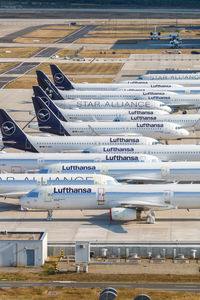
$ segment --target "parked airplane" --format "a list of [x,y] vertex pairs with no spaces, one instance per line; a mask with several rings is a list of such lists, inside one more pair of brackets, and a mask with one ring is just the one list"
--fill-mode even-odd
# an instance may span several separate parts
[[196,80],[200,79],[200,72],[190,73],[184,73],[180,72],[182,73],[153,73],[142,75],[139,76],[139,79],[146,80],[161,80],[162,83],[162,80]]
[[171,40],[169,44],[170,48],[174,49],[178,49],[183,48],[182,40],[180,39],[174,39],[172,40]]
[[109,109],[133,109],[160,110],[168,112],[172,112],[171,108],[162,103],[162,102],[150,100],[91,100],[93,99],[87,100],[74,99],[72,100],[64,100],[64,99],[59,93],[57,89],[55,93],[53,89],[49,88],[47,92],[49,96],[39,87],[33,87],[34,92],[35,96],[39,96],[41,98],[49,105],[49,97],[53,100],[56,105],[63,109],[104,109],[102,110]]
[[[199,93],[200,79],[182,79],[171,78],[167,79],[163,79],[165,84],[172,84],[170,83],[181,85],[183,86],[182,90],[175,90],[176,93],[189,93],[191,90],[191,93]],[[159,85],[160,82],[162,82],[162,80],[157,81],[157,79],[153,79],[148,81],[150,82],[148,83],[152,83],[152,85]],[[120,81],[119,84],[124,83],[129,83],[130,85],[134,85],[135,83],[135,79],[134,81],[130,80],[126,81]],[[144,80],[141,78],[140,78],[142,75],[138,77],[138,82],[141,82],[141,86],[142,85],[146,83],[146,80]]]
[[133,163],[142,162],[156,162],[160,160],[158,158],[150,155],[139,154],[135,155],[125,154],[116,155],[112,155],[101,153],[56,153],[56,155],[51,153],[7,153],[0,151],[0,172],[17,173],[36,172],[43,168],[47,167],[54,164],[65,163],[79,163],[86,162],[90,163],[95,162],[107,162],[105,161],[122,163],[123,162],[135,162]]
[[159,41],[161,34],[160,32],[157,32],[156,27],[156,25],[154,31],[155,32],[150,32],[150,36],[151,40],[156,39],[158,39]]
[[142,135],[159,139],[164,139],[182,137],[189,135],[189,132],[181,126],[174,123],[162,122],[149,122],[145,123],[139,122],[97,122],[67,122],[59,120],[42,99],[38,97],[33,97],[33,102],[37,118],[39,129],[42,131],[55,134],[62,135],[90,136],[95,135]]
[[71,150],[80,152],[92,146],[103,145],[133,145],[142,143],[149,144],[158,142],[154,139],[146,137],[136,136],[123,137],[119,136],[83,136],[79,137],[67,136],[34,136],[26,134],[21,130],[12,118],[7,114],[5,110],[0,109],[0,124],[2,135],[2,141],[4,146],[9,147],[15,148],[31,152],[47,152],[51,153],[60,152],[65,152]]
[[[52,64],[50,66],[55,86],[59,89],[64,90],[72,90],[72,89],[84,91],[85,90],[98,90],[96,91],[103,90],[108,91],[125,89],[129,89],[130,85],[122,82],[120,85],[117,83],[72,83],[67,77],[56,65]],[[146,81],[146,83],[143,88],[140,83],[141,82],[135,81],[134,87],[135,89],[142,88],[158,89],[162,89],[162,91],[167,91],[174,90],[182,88],[182,86],[180,85],[168,84],[161,83],[158,85],[150,85],[152,84]]]
[[[152,110],[123,110],[125,111],[114,110],[67,110],[60,108],[46,95],[40,94],[42,99],[59,119],[62,121],[70,121],[70,122],[78,120],[91,121],[100,121],[104,120],[119,121],[147,122],[170,122],[178,124],[186,128],[190,128],[193,130],[200,128],[200,113],[192,114],[185,114],[184,116],[179,114],[171,114],[171,115],[164,111]],[[37,96],[34,101],[42,101]],[[33,125],[28,126],[31,127],[35,127],[34,123]]]
[[[58,93],[65,99],[75,99],[79,98],[83,100],[93,99],[94,100],[104,99],[109,100],[109,99],[114,100],[134,100],[143,99],[147,98],[145,92],[144,94],[143,88],[139,89],[134,89],[134,88],[127,90],[118,90],[104,91],[100,90],[96,91],[92,90],[83,90],[85,91],[72,89],[70,90],[65,90],[57,89],[56,87],[42,71],[36,71],[37,76],[37,80],[40,87],[47,92],[47,89],[52,88]],[[161,95],[165,96],[170,95],[174,95],[175,93],[168,91],[163,91],[162,88],[159,92],[156,88],[153,92],[151,88],[148,92],[149,92],[155,95]]]
[[155,156],[161,160],[164,161],[186,161],[184,160],[193,161],[199,161],[200,159],[200,145],[190,144],[170,144],[172,145],[141,146],[137,145],[132,147],[126,146],[115,146],[117,147],[109,146],[101,146],[91,147],[84,151],[86,153],[101,153],[117,155],[124,153],[135,155],[138,153],[142,154],[141,153]]
[[64,174],[72,173],[76,173],[80,174],[84,172],[95,174],[105,174],[114,177],[117,181],[140,182],[144,182],[148,181],[153,182],[160,182],[164,181],[169,182],[178,182],[182,181],[187,182],[187,181],[191,182],[200,181],[200,162],[192,162],[186,161],[184,162],[167,162],[143,163],[138,163],[138,164],[127,162],[120,163],[106,162],[96,162],[90,163],[86,162],[80,163],[64,163],[54,164],[40,170],[40,173],[66,173]]
[[35,188],[42,185],[64,185],[68,184],[73,185],[79,185],[85,184],[89,185],[104,184],[118,184],[118,182],[110,176],[97,174],[91,174],[86,173],[76,174],[71,173],[67,174],[11,174],[0,174],[0,197],[20,198],[21,196],[25,195],[30,191]]
[[119,220],[123,221],[136,220],[140,219],[143,211],[147,214],[147,223],[155,224],[155,211],[173,209],[200,209],[200,184],[162,184],[126,185],[104,185],[100,186],[94,185],[82,185],[74,186],[68,185],[62,186],[58,185],[44,186],[32,190],[18,201],[22,208],[43,209],[48,211],[48,219],[52,219],[52,211],[56,209],[78,210],[89,209],[110,209],[110,216],[111,220]]

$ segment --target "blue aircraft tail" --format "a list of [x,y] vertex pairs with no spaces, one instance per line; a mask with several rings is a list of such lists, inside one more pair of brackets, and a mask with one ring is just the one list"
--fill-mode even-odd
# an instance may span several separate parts
[[61,122],[46,104],[41,98],[37,97],[32,97],[32,99],[39,127],[40,131],[51,133],[58,135],[64,135],[69,136],[70,134],[66,131]]
[[29,141],[26,134],[24,132],[16,123],[7,113],[4,109],[0,109],[0,126],[2,135],[2,139],[4,146],[10,147],[27,151],[34,152],[38,152]]
[[52,64],[50,66],[53,78],[55,85],[58,89],[65,90],[69,90],[74,89],[74,88],[72,84],[59,68],[56,65]]
[[37,70],[36,72],[38,84],[46,93],[52,100],[60,100],[60,98],[63,99],[63,98],[56,87],[45,74],[41,71]]
[[37,86],[33,86],[34,96],[35,94],[36,99],[41,98],[46,104],[54,113],[61,121],[63,121],[67,122],[67,121],[61,112],[58,108],[50,98],[42,89],[41,87]]

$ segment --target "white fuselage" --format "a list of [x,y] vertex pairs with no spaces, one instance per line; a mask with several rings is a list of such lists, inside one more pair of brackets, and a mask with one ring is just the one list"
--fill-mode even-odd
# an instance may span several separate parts
[[[60,122],[69,135],[79,136],[106,135],[115,135],[140,134],[146,137],[150,137],[158,139],[170,139],[187,136],[189,134],[187,130],[183,129],[180,125],[174,123],[162,122],[102,122],[97,122],[99,121],[93,122],[66,122],[60,121]],[[57,129],[59,134],[59,128],[54,128]]]
[[74,100],[55,100],[54,103],[58,106],[64,109],[78,109],[76,108],[83,109],[133,109],[158,110],[163,110],[171,113],[171,109],[163,103],[159,101],[145,100],[102,100],[104,99],[98,100],[89,99],[91,100],[72,99]]
[[4,174],[0,174],[0,197],[5,197],[9,196],[10,197],[17,198],[27,193],[33,189],[39,186],[46,185],[54,185],[58,184],[63,185],[67,184],[76,185],[83,184],[84,181],[87,185],[100,184],[116,184],[115,180],[111,177],[103,175],[97,174],[89,174],[87,172],[80,174],[74,174],[70,173],[66,174],[8,174],[10,173]]
[[[81,152],[91,147],[94,147],[98,145],[127,145],[146,144],[144,145],[156,143],[158,142],[156,140],[148,137],[143,137],[137,136],[133,137],[129,136],[125,137],[117,136],[81,136],[77,137],[73,136],[36,136],[26,135],[29,141],[38,152],[42,152],[51,153],[73,151],[77,151]],[[29,150],[27,147],[25,150]]]
[[112,155],[101,153],[56,153],[56,155],[51,153],[0,153],[0,172],[16,173],[35,172],[42,168],[44,168],[54,164],[64,163],[95,162],[105,162],[107,161],[112,162],[116,162],[116,161],[120,163],[126,161],[135,162],[155,162],[160,160],[150,155],[139,154],[135,155],[124,154],[120,155]]
[[114,147],[110,146],[101,146],[93,148],[87,149],[87,153],[89,151],[93,153],[95,152],[111,154],[111,153],[117,155],[124,153],[135,154],[140,153],[152,155],[158,157],[160,160],[165,161],[186,161],[184,160],[193,161],[200,161],[200,145],[190,144],[191,145],[185,144],[176,144],[172,145],[166,145],[138,146],[132,146],[134,147],[126,146],[118,146]]
[[[141,75],[139,78],[143,80],[200,80],[200,73],[196,72],[194,73],[160,73],[162,74],[156,73]],[[180,83],[181,85],[181,82]]]
[[95,110],[87,109],[66,109],[58,108],[61,113],[67,121],[72,121],[70,122],[79,121],[130,121],[135,117],[147,117],[152,118],[155,116],[159,116],[161,119],[163,115],[168,115],[168,112],[161,110],[143,110],[145,109],[132,110],[120,109],[122,110],[108,109],[103,110],[101,109],[93,109]]
[[[169,84],[173,84],[182,85],[184,87],[189,87],[189,89],[193,87],[196,87],[197,90],[199,90],[200,83],[200,79],[176,79],[170,78],[172,79],[166,79],[162,82],[168,85]],[[161,80],[149,80],[149,81],[141,79],[137,79],[139,80],[129,81],[123,81],[119,83],[127,83],[133,85],[133,84],[137,84],[137,81],[140,81],[141,83],[141,85],[147,82],[154,84],[158,84],[163,81]]]
[[97,162],[89,163],[85,162],[81,163],[62,163],[51,165],[47,168],[40,171],[42,172],[47,173],[63,173],[67,174],[70,173],[81,174],[82,172],[86,172],[94,174],[105,174],[113,177],[118,180],[123,181],[139,181],[143,182],[148,181],[162,181],[173,182],[186,181],[184,182],[200,181],[200,162],[189,162],[185,161],[183,162],[156,162],[152,163],[144,162],[146,163],[139,162],[141,163],[124,162],[120,163],[116,162]]
[[68,185],[64,186],[48,186],[39,188],[34,190],[27,195],[19,200],[19,204],[23,207],[41,209],[100,209],[108,209],[116,207],[128,206],[138,207],[142,206],[151,208],[152,204],[154,210],[158,210],[174,208],[187,209],[200,209],[200,185],[198,184],[190,185],[192,184],[163,184],[131,185],[124,185],[120,184],[118,185],[86,186],[88,185],[72,186]]

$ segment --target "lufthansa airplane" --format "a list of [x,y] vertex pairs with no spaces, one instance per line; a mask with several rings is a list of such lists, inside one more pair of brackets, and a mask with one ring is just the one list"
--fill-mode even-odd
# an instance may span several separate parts
[[53,100],[56,105],[64,109],[73,109],[77,108],[84,109],[150,109],[163,110],[168,112],[172,112],[171,108],[162,103],[162,102],[150,100],[141,100],[143,99],[137,100],[110,100],[112,99],[107,100],[99,99],[101,100],[96,100],[92,99],[86,100],[77,99],[69,100],[64,99],[58,90],[55,86],[49,85],[48,86],[49,82],[46,84],[47,88],[43,87],[39,90],[40,89],[34,87],[34,95],[43,98],[41,99],[46,98],[43,94],[45,93],[40,90],[44,89],[48,96]]
[[85,162],[81,163],[66,163],[52,164],[45,168],[40,170],[40,173],[62,173],[69,174],[67,173],[77,174],[75,173],[81,174],[82,172],[96,174],[105,174],[114,177],[117,181],[140,182],[160,182],[164,181],[169,182],[180,182],[182,181],[187,182],[191,182],[200,181],[200,162],[193,162],[185,161],[183,162],[167,162],[143,163],[141,162],[137,164],[128,162],[117,163],[109,162],[97,162],[89,163]]
[[0,172],[16,173],[37,172],[41,169],[47,167],[51,165],[62,163],[80,163],[85,162],[89,163],[98,162],[116,162],[120,163],[125,162],[132,162],[136,163],[141,162],[151,162],[151,163],[159,161],[159,159],[153,156],[149,155],[139,154],[135,155],[127,154],[113,155],[101,153],[56,153],[56,155],[53,153],[7,153],[0,150]]
[[[106,110],[102,112],[102,110],[98,110],[98,114],[95,109],[94,111],[87,110],[84,115],[85,110],[75,110],[71,113],[72,110],[66,110],[58,107],[47,95],[43,96],[41,95],[42,100],[44,101],[53,112],[61,121],[68,122],[72,122],[77,120],[81,120],[88,121],[99,121],[106,120],[119,121],[146,122],[166,122],[175,123],[180,125],[185,128],[189,128],[191,130],[200,129],[200,113],[192,114],[183,114],[185,115],[177,114],[168,114],[167,112],[155,110],[128,110],[124,112],[119,111],[115,112],[112,116],[112,110]],[[34,102],[41,102],[40,97],[35,97]]]
[[[129,89],[130,85],[127,83],[123,83],[123,81],[120,85],[117,83],[72,83],[65,75],[56,65],[52,64],[50,66],[55,86],[59,89],[64,90],[83,90],[81,91],[88,90],[95,90],[97,91],[102,90],[108,91],[124,89]],[[180,86],[182,85],[178,85],[161,83],[159,85],[155,85],[155,86],[150,83],[146,81],[146,84],[142,87],[140,83],[141,82],[135,81],[134,87],[136,88],[144,88],[161,89],[164,91],[168,91],[172,90],[174,91],[184,87]]]
[[[130,110],[122,109],[93,109],[95,110],[87,109],[64,109],[56,105],[54,100],[53,102],[50,97],[38,86],[33,86],[34,93],[36,98],[39,97],[44,101],[60,120],[65,121],[80,121],[78,120],[87,121],[130,121],[132,116],[148,116],[152,117],[156,115],[160,115],[160,116],[169,114],[168,112],[163,110],[137,109],[128,109]],[[29,113],[32,114],[33,112]]]
[[33,102],[37,118],[38,124],[40,130],[46,132],[61,135],[65,135],[69,136],[74,135],[78,136],[107,135],[142,135],[159,139],[173,139],[179,137],[183,137],[189,135],[189,132],[181,126],[177,124],[165,122],[97,122],[68,122],[59,120],[56,116],[41,98],[33,97]]
[[[116,100],[132,100],[145,99],[149,96],[143,91],[143,88],[136,89],[132,88],[133,89],[125,90],[118,90],[104,91],[100,90],[96,91],[92,90],[83,90],[85,91],[72,89],[70,90],[64,90],[58,89],[59,93],[66,99],[75,99],[79,98],[84,100],[93,99],[104,99],[109,100],[107,99]],[[44,89],[42,90],[46,90],[47,86],[47,83],[55,88],[57,88],[55,86],[49,79],[42,71],[36,71],[38,84]],[[146,91],[149,92],[155,95],[165,96],[170,95],[176,95],[176,93],[168,91],[163,91],[163,89],[159,90],[155,89],[155,91],[152,91],[152,89]]]
[[160,73],[154,73],[142,75],[139,76],[139,79],[146,80],[186,80],[184,79],[191,80],[200,80],[200,73],[198,72],[194,72],[196,73],[164,73],[158,74]]
[[146,145],[144,146],[136,145],[132,147],[128,146],[98,146],[93,148],[89,148],[83,152],[88,153],[99,153],[112,154],[119,155],[123,153],[135,155],[137,155],[137,153],[144,154],[152,155],[157,157],[158,158],[163,161],[186,161],[184,160],[193,161],[199,161],[200,159],[200,145],[190,144],[183,144],[159,145],[159,144],[155,146],[154,145],[150,146]]
[[42,209],[48,211],[48,219],[52,219],[52,211],[58,209],[72,210],[97,209],[110,209],[110,216],[112,220],[116,220],[127,221],[140,219],[143,211],[147,214],[147,223],[155,224],[155,211],[174,209],[200,209],[200,184],[162,184],[126,185],[119,184],[119,185],[99,185],[88,186],[90,185],[74,186],[68,185],[64,186],[56,185],[46,186],[42,186],[31,191],[25,196],[18,201],[22,208]]
[[12,174],[6,173],[8,174],[0,174],[0,197],[20,198],[21,196],[25,195],[30,191],[35,188],[42,185],[64,185],[68,184],[73,185],[88,184],[86,185],[99,184],[119,184],[116,180],[109,176],[105,175],[83,173],[81,174],[75,174],[71,173],[67,174]]
[[2,136],[2,142],[5,147],[10,147],[27,151],[32,152],[48,152],[52,153],[69,151],[69,150],[82,152],[85,149],[99,145],[128,145],[143,144],[147,144],[160,143],[154,139],[148,137],[136,136],[123,137],[119,136],[81,136],[77,137],[71,136],[34,136],[26,134],[18,126],[12,118],[7,114],[5,110],[0,109],[0,125]]

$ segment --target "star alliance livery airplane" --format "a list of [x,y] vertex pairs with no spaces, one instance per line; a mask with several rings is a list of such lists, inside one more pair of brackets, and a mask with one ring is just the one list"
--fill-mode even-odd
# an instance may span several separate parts
[[[130,85],[127,83],[96,83],[72,83],[65,75],[56,65],[52,64],[50,66],[55,86],[59,89],[64,90],[71,90],[73,89],[81,91],[88,90],[93,91],[91,90],[102,91],[111,91],[125,89],[129,89]],[[137,88],[158,89],[162,89],[162,91],[171,91],[169,90],[175,91],[176,89],[183,88],[181,85],[168,84],[168,85],[164,83],[160,83],[160,85],[152,85],[152,84],[147,82],[147,80],[145,86],[141,86],[140,82],[136,81],[135,80],[134,88],[139,89]]]
[[35,188],[42,185],[64,185],[68,184],[73,185],[88,184],[86,185],[101,184],[118,184],[118,182],[110,176],[94,174],[88,174],[88,172],[80,174],[71,174],[73,173],[65,174],[8,174],[10,173],[4,174],[0,174],[0,197],[20,198],[21,196],[25,195],[30,191]]
[[91,121],[99,121],[106,120],[119,121],[146,122],[166,122],[175,123],[185,128],[189,128],[189,130],[194,130],[200,128],[200,113],[192,114],[169,114],[165,111],[151,110],[123,110],[125,111],[117,110],[118,111],[112,110],[79,110],[67,110],[60,108],[46,95],[44,91],[42,91],[40,87],[33,87],[40,90],[38,92],[41,96],[37,96],[34,101],[37,103],[41,102],[40,97],[46,104],[50,109],[61,121],[70,122],[78,120]]
[[119,220],[124,221],[139,220],[143,211],[147,214],[147,223],[155,224],[155,211],[174,209],[200,209],[200,184],[162,184],[126,185],[119,184],[117,185],[84,185],[68,185],[62,186],[58,185],[42,186],[31,191],[25,196],[18,201],[22,208],[43,209],[48,211],[48,219],[52,219],[52,211],[58,209],[66,210],[103,209],[110,209],[110,216],[111,220]]
[[87,121],[116,121],[114,122],[123,121],[130,121],[132,117],[136,116],[140,117],[145,116],[153,117],[157,115],[161,116],[170,114],[166,111],[162,110],[136,109],[138,110],[130,109],[129,110],[123,109],[93,109],[95,110],[87,109],[63,109],[57,106],[54,101],[52,101],[50,97],[38,86],[33,86],[33,90],[36,98],[38,97],[42,99],[49,107],[60,120],[65,121],[80,121],[78,120]]
[[[141,135],[151,137],[159,139],[171,139],[179,137],[183,137],[189,135],[189,132],[181,126],[177,124],[165,122],[104,122],[66,122],[59,120],[56,116],[41,98],[37,97],[33,97],[33,102],[38,123],[39,129],[46,132],[61,135],[91,136],[94,135]],[[57,111],[58,115],[59,113],[58,109]]]
[[[108,99],[110,100],[92,100],[94,99],[84,100],[78,99],[68,100],[64,99],[56,87],[49,81],[45,81],[45,85],[44,85],[40,88],[43,89],[54,102],[56,105],[64,109],[73,109],[77,108],[84,109],[150,109],[163,110],[168,112],[172,112],[171,108],[162,103],[162,102],[150,100],[114,100]],[[43,99],[45,96],[41,93],[41,89],[39,93],[37,92],[40,90],[33,87],[35,96],[39,96]]]
[[[27,151],[32,152],[49,152],[51,153],[71,151],[77,151],[81,152],[85,149],[99,145],[128,145],[143,144],[147,144],[160,143],[154,139],[148,137],[136,136],[123,137],[119,136],[81,136],[77,137],[71,136],[34,136],[26,134],[23,130],[21,130],[12,118],[7,114],[5,110],[0,109],[0,125],[2,136],[2,142],[5,147],[10,147]],[[45,116],[47,112],[45,110],[44,114]],[[57,124],[59,125],[59,121]]]

